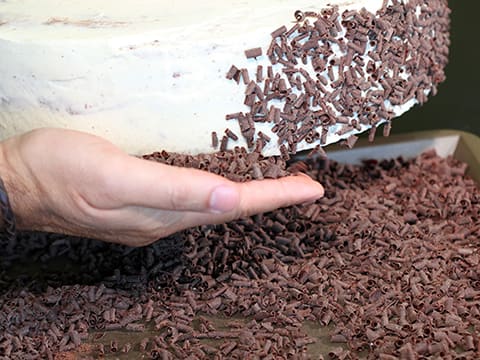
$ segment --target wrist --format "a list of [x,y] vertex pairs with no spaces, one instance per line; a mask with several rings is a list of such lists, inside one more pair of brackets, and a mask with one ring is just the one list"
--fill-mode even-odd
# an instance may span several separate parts
[[[0,175],[4,184],[5,190],[8,195],[10,206],[15,217],[17,229],[22,230],[33,230],[38,228],[38,212],[39,208],[34,189],[29,180],[20,157],[16,149],[17,138],[11,138],[0,143]],[[2,216],[1,227],[3,229],[5,225]]]

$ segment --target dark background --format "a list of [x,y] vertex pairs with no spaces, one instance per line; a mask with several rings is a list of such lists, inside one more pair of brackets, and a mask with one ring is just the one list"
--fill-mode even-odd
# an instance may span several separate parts
[[449,5],[452,10],[451,21],[451,36],[450,61],[446,70],[447,80],[439,86],[439,92],[421,107],[417,106],[401,117],[393,120],[392,134],[418,130],[439,129],[458,129],[480,135],[480,17],[480,0],[450,0]]

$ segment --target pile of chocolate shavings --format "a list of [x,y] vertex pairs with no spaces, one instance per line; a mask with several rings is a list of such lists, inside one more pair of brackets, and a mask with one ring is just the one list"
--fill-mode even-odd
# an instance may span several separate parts
[[[480,192],[471,179],[464,177],[466,166],[452,159],[440,159],[431,152],[412,160],[367,161],[362,167],[308,159],[309,175],[325,184],[326,196],[314,204],[290,207],[221,225],[198,227],[180,232],[144,248],[130,248],[98,241],[37,233],[22,234],[12,254],[0,254],[0,356],[8,359],[53,358],[71,351],[84,351],[85,358],[134,352],[148,358],[184,359],[272,357],[320,358],[312,349],[318,339],[308,333],[305,323],[312,322],[318,326],[330,326],[333,346],[328,355],[333,359],[378,358],[382,359],[435,357],[440,358],[474,359],[480,356]],[[130,331],[129,340],[111,331],[121,329]],[[171,163],[190,162],[187,158],[166,157]],[[226,317],[225,324],[220,328],[211,317]],[[194,167],[202,167],[200,160]]]
[[144,159],[157,161],[169,165],[186,167],[199,169],[223,176],[233,181],[242,182],[248,181],[253,179],[276,178],[282,177],[292,173],[287,168],[287,163],[283,158],[274,156],[266,158],[262,156],[259,152],[254,152],[248,153],[244,147],[235,147],[233,150],[216,152],[211,154],[189,155],[174,153],[170,153],[165,151],[152,153],[143,157]]
[[[449,41],[449,8],[446,0],[410,0],[405,2],[394,0],[392,5],[386,2],[376,15],[364,10],[339,13],[336,7],[325,9],[320,14],[297,11],[295,15],[298,21],[290,28],[283,26],[272,32],[272,41],[266,52],[272,65],[265,69],[259,65],[255,74],[249,74],[247,69],[239,69],[233,64],[226,76],[238,83],[243,80],[245,87],[245,103],[249,108],[249,112],[239,112],[226,115],[227,121],[238,121],[241,132],[250,150],[257,145],[259,139],[264,146],[271,139],[255,129],[255,124],[266,122],[273,124],[272,132],[278,137],[278,144],[283,154],[296,152],[298,144],[318,142],[325,145],[328,133],[340,135],[365,130],[365,126],[371,126],[370,139],[374,138],[377,126],[386,121],[383,135],[388,136],[396,109],[412,102],[423,104],[429,94],[436,94],[438,84],[445,79],[444,69],[448,61]],[[227,150],[229,143],[236,140],[238,136],[227,129],[220,142],[220,151]],[[261,48],[246,50],[247,57],[261,56]],[[218,139],[211,143],[215,149],[219,146]],[[348,147],[355,141],[354,137],[347,141]]]

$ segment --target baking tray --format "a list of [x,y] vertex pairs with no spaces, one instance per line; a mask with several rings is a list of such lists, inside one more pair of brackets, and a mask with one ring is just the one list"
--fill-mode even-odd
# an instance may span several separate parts
[[433,130],[428,131],[414,132],[389,136],[391,137],[377,137],[373,143],[368,142],[367,138],[361,138],[357,143],[353,149],[342,149],[337,145],[327,148],[327,154],[329,159],[342,163],[359,164],[362,160],[369,159],[375,159],[379,160],[403,157],[407,159],[415,157],[425,151],[434,149],[439,156],[444,157],[451,156],[469,165],[467,175],[471,177],[480,185],[480,137],[470,133],[454,130]]
[[[338,145],[329,146],[327,150],[328,158],[343,163],[358,164],[367,159],[381,160],[402,157],[406,159],[415,157],[425,151],[434,149],[439,156],[444,157],[452,156],[457,159],[468,164],[467,175],[471,176],[480,186],[480,137],[469,133],[453,130],[434,130],[432,131],[415,132],[376,138],[374,143],[370,143],[367,138],[361,137],[353,149],[346,149]],[[329,335],[332,331],[332,327],[324,327],[312,322],[306,322],[302,328],[310,337],[315,338],[316,342],[308,346],[308,355],[316,357],[320,354],[327,355],[333,348],[338,348],[340,344],[334,344],[329,341]],[[111,339],[117,339],[120,345],[122,342],[139,343],[144,337],[155,336],[155,330],[148,330],[144,333],[136,333],[125,331],[118,331],[110,332],[99,341],[92,341],[89,343],[93,345],[101,342],[107,345]],[[131,359],[141,355],[134,350],[125,355],[119,353],[106,355],[104,359]],[[226,322],[233,319],[220,317],[206,316],[215,326],[219,330],[225,329]],[[299,153],[296,158],[301,159],[306,154]],[[238,317],[234,318],[239,321],[249,321]],[[218,345],[218,341],[211,341],[211,345]]]

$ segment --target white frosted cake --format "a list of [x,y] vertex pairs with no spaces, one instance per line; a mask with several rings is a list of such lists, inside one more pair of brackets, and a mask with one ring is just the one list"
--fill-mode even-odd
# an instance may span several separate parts
[[[2,138],[40,127],[51,126],[82,130],[105,137],[130,153],[143,154],[162,149],[183,153],[211,152],[239,145],[252,148],[259,138],[263,141],[265,154],[278,154],[282,144],[292,152],[333,142],[390,121],[427,97],[444,78],[443,71],[448,55],[448,9],[446,0],[414,1],[386,1],[244,0],[172,1],[140,0],[123,2],[108,0],[0,0],[0,134]],[[218,141],[212,145],[212,132],[216,133]]]

